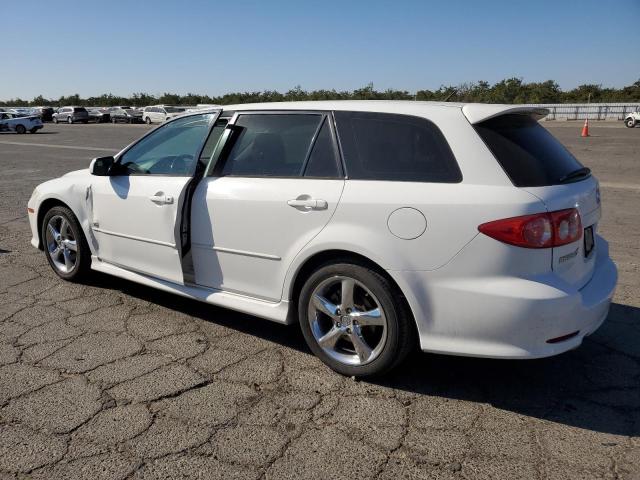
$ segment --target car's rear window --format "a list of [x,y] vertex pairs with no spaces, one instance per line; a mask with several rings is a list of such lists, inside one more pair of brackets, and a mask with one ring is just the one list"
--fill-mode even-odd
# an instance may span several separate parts
[[76,112],[86,112],[87,110],[83,107],[77,107],[73,109],[75,113]]
[[348,178],[356,180],[375,180],[421,182],[456,183],[463,179],[456,160],[445,138],[436,125],[424,118],[405,115],[382,113],[336,111],[335,116],[347,171]]
[[547,186],[561,183],[561,179],[567,175],[583,167],[581,163],[551,134],[534,119],[527,115],[517,114],[508,114],[489,119],[474,126],[478,133],[512,181],[516,187],[526,187]]

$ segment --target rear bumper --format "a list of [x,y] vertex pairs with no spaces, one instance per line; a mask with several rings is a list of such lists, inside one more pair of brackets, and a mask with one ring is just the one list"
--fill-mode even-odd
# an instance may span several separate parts
[[[598,236],[596,262],[591,280],[582,289],[575,289],[554,275],[547,275],[532,279],[505,276],[501,277],[452,278],[427,272],[390,272],[401,286],[411,306],[418,325],[421,348],[425,351],[470,356],[501,358],[538,358],[552,356],[578,347],[585,337],[593,333],[606,319],[617,282],[617,268],[608,255],[608,243]],[[553,344],[547,341],[575,333],[570,338]]]

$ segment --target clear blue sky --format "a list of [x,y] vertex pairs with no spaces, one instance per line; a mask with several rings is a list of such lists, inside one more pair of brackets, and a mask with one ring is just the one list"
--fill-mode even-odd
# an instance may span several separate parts
[[492,82],[514,75],[528,81],[556,80],[564,90],[587,82],[619,87],[640,79],[640,0],[491,0],[403,0],[388,1],[366,0],[225,0],[154,0],[0,0],[0,23],[2,27],[0,99],[20,97],[28,99],[38,94],[50,97],[76,93],[86,96],[110,92],[116,94],[176,92],[216,95],[231,91],[275,89],[285,91],[299,84],[305,89],[354,89],[373,82],[376,89],[437,89],[440,85],[485,80]]

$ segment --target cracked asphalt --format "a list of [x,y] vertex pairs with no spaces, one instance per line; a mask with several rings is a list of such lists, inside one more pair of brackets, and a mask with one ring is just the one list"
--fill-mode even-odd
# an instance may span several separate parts
[[114,152],[146,131],[146,126],[102,125],[48,125],[37,135],[0,135],[0,465],[0,479],[165,479],[169,478],[234,479],[341,479],[451,479],[640,478],[640,129],[626,129],[620,124],[592,124],[592,137],[581,140],[579,123],[545,123],[601,179],[604,210],[601,232],[608,238],[621,278],[607,322],[578,349],[555,358],[527,361],[497,361],[416,353],[394,373],[376,381],[357,381],[334,374],[310,354],[297,327],[285,327],[98,274],[86,285],[67,283],[55,277],[41,252],[31,247],[25,205],[35,185],[71,170],[87,167],[91,157]]

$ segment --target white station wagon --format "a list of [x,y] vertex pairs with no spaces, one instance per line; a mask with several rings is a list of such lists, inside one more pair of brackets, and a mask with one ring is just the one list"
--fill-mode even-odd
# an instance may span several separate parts
[[375,101],[332,101],[237,105],[186,114],[161,125],[114,156],[94,159],[88,170],[76,171],[37,186],[28,204],[33,246],[43,249],[54,271],[65,280],[78,280],[92,269],[170,292],[286,324],[298,322],[311,350],[338,373],[359,376],[379,374],[395,367],[417,344],[424,351],[485,357],[530,358],[550,356],[578,347],[606,318],[617,280],[617,269],[609,257],[607,242],[596,234],[601,211],[598,181],[537,120],[548,112],[537,108],[500,105]]

